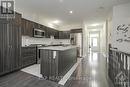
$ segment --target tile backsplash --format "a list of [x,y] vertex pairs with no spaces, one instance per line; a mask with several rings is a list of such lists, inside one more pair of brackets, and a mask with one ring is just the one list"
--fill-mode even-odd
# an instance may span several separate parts
[[53,44],[60,44],[61,43],[66,44],[70,44],[70,40],[68,39],[61,39],[47,38],[37,38],[26,36],[22,36],[22,46],[27,46],[31,44],[44,44],[48,45]]

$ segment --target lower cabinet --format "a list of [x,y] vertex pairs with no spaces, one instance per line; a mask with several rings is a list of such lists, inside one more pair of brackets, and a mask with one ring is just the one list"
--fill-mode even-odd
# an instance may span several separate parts
[[28,66],[36,63],[36,47],[22,47],[22,67],[27,67]]

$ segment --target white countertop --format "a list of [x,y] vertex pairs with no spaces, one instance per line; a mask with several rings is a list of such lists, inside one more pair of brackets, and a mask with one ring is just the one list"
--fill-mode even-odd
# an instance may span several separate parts
[[41,47],[37,48],[39,49],[43,50],[41,49],[45,50],[43,49],[50,50],[57,50],[62,51],[74,48],[76,48],[76,46],[65,46],[67,47],[61,46],[50,46],[48,47]]

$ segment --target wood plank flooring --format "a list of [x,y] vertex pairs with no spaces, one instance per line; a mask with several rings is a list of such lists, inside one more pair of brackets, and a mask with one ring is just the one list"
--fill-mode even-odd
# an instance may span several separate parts
[[[67,82],[65,85],[65,87],[113,87],[111,82],[110,82],[108,77],[107,76],[107,67],[106,58],[105,58],[99,53],[92,53],[88,55],[90,56],[84,59],[83,60],[79,65],[78,67],[71,77]],[[61,87],[61,86],[54,82],[42,79],[39,78],[34,76],[21,71],[18,71],[2,77],[0,77],[0,87]]]
[[106,58],[101,55],[103,54],[97,53],[92,53],[88,55],[90,56],[82,60],[81,64],[78,67],[71,78],[73,80],[68,81],[68,83],[64,86],[67,87],[113,87],[112,83],[111,82],[107,76],[107,67]]
[[42,79],[39,78],[34,76],[21,71],[17,71],[19,72],[15,72],[5,76],[1,77],[0,78],[0,87],[58,87],[60,86],[56,83]]

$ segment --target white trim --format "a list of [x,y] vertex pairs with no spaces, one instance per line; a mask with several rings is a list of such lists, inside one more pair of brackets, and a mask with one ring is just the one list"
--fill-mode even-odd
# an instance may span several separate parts
[[83,58],[79,58],[77,62],[78,63],[75,63],[73,67],[65,74],[67,75],[63,75],[65,76],[57,83],[64,86],[67,81],[71,76],[78,66],[82,59]]
[[34,65],[27,67],[23,69],[20,70],[29,74],[31,74],[40,78],[42,78],[42,74],[40,74],[40,64],[34,64]]
[[107,56],[104,52],[103,55],[106,59],[107,57]]

